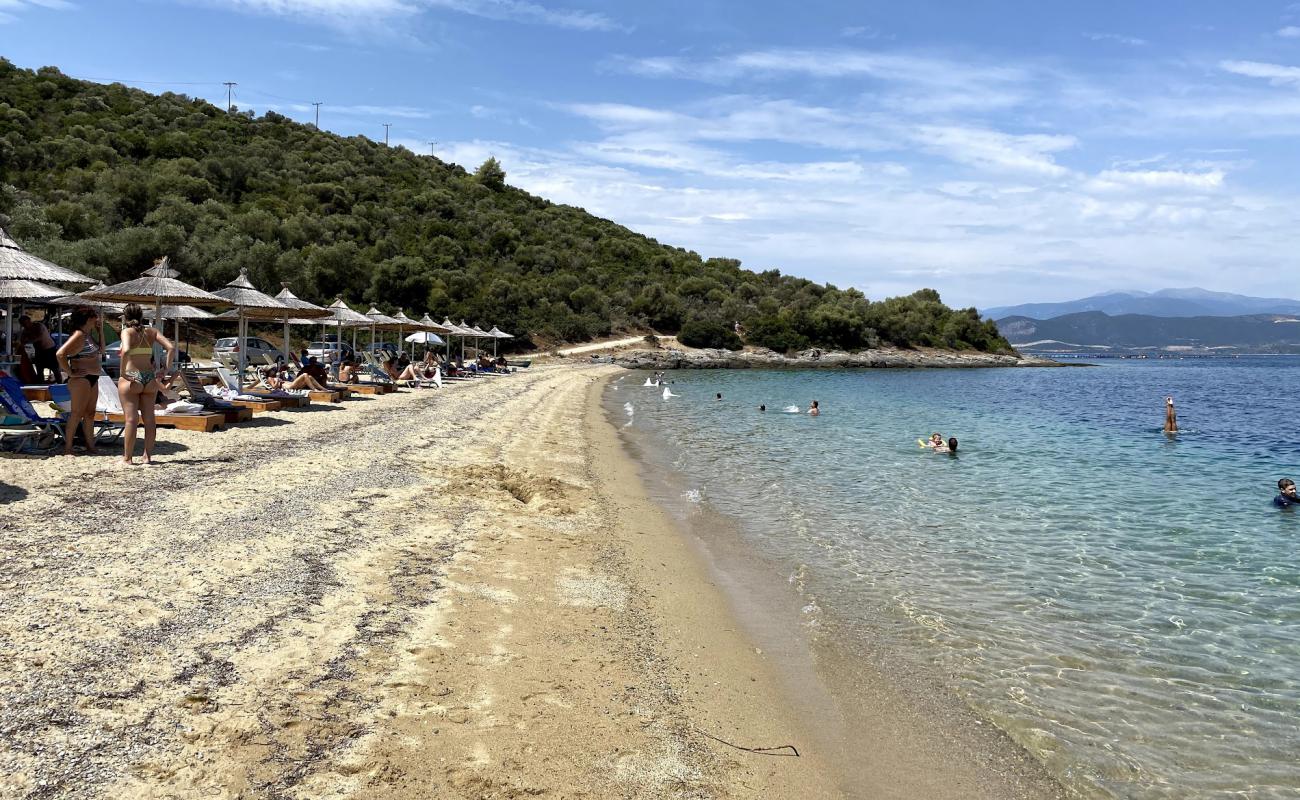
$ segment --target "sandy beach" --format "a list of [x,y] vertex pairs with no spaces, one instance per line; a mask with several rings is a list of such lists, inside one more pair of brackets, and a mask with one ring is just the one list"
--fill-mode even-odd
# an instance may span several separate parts
[[651,501],[599,406],[600,390],[616,366],[552,367],[467,384],[271,414],[215,434],[161,431],[157,466],[116,469],[116,456],[0,459],[0,798],[608,798],[819,798],[849,796],[1023,796],[1027,785],[985,774],[979,748],[955,747],[892,759],[900,744],[872,741],[879,773],[846,779],[841,748],[819,747],[782,676],[746,633],[698,549]]

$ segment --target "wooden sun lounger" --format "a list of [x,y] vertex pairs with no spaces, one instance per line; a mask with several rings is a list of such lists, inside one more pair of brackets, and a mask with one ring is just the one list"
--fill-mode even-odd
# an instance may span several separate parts
[[253,400],[238,398],[234,398],[227,401],[233,405],[237,406],[252,413],[261,413],[281,410],[284,406],[282,402],[278,399],[269,398],[257,400]]
[[260,391],[251,391],[246,393],[260,396],[265,398],[265,400],[278,402],[283,409],[296,408],[310,405],[313,399],[306,395],[288,394],[277,394]]
[[372,383],[357,383],[355,384],[349,384],[348,388],[352,391],[362,394],[371,395],[380,395],[395,390],[395,387],[382,384]]
[[336,403],[350,395],[350,391],[344,387],[340,387],[324,391],[309,390],[308,396],[312,402]]
[[[192,430],[206,432],[216,431],[224,427],[227,421],[224,413],[216,412],[195,414],[173,414],[155,413],[155,421],[158,426],[172,427],[181,430]],[[109,421],[123,423],[125,419],[124,414],[114,413],[107,413]],[[233,412],[242,412],[249,415],[245,419],[251,418],[251,412],[245,409],[232,409]]]
[[48,386],[38,385],[23,386],[22,391],[25,397],[30,401],[48,401],[52,400]]

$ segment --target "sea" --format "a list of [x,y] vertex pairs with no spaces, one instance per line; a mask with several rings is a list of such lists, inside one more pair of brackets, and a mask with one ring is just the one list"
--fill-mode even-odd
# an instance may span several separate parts
[[[1098,360],[1092,366],[1012,369],[787,371],[733,370],[667,372],[671,397],[643,384],[650,372],[632,372],[608,384],[605,406],[647,471],[670,475],[679,514],[699,507],[732,521],[743,547],[785,576],[805,624],[843,653],[900,652],[1044,765],[1075,796],[1093,798],[1300,798],[1300,512],[1273,507],[1279,477],[1300,478],[1300,441],[1295,418],[1300,389],[1300,357]],[[935,454],[916,443],[935,431],[960,440],[956,455]],[[1181,433],[1162,433],[1166,395],[1175,399]],[[815,399],[822,414],[805,413]]]

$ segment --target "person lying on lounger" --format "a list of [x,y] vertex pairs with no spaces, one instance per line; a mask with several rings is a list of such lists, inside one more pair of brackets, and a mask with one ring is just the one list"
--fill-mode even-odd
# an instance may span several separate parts
[[326,391],[323,385],[314,379],[311,375],[304,371],[291,381],[287,381],[279,376],[277,367],[267,367],[262,373],[261,380],[245,387],[245,391],[249,391],[264,388],[273,391],[307,390],[314,391]]

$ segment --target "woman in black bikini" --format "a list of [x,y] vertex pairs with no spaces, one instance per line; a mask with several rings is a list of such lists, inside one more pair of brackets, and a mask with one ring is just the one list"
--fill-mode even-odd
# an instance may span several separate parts
[[93,308],[76,307],[70,314],[71,335],[57,351],[56,358],[64,373],[68,375],[68,385],[71,397],[71,406],[65,426],[64,455],[73,456],[72,445],[79,425],[85,438],[87,455],[96,455],[94,425],[98,396],[98,379],[102,373],[101,364],[102,347],[93,334],[99,326],[99,315]]
[[[155,399],[160,387],[159,377],[169,376],[171,365],[176,355],[176,346],[156,329],[143,325],[143,311],[138,304],[130,304],[124,309],[121,340],[122,370],[118,385],[125,421],[124,444],[124,464],[133,465],[134,449],[137,424],[137,411],[145,429],[143,464],[152,464],[151,457],[156,435]],[[160,370],[152,362],[152,350],[155,343],[164,348],[166,355]]]

